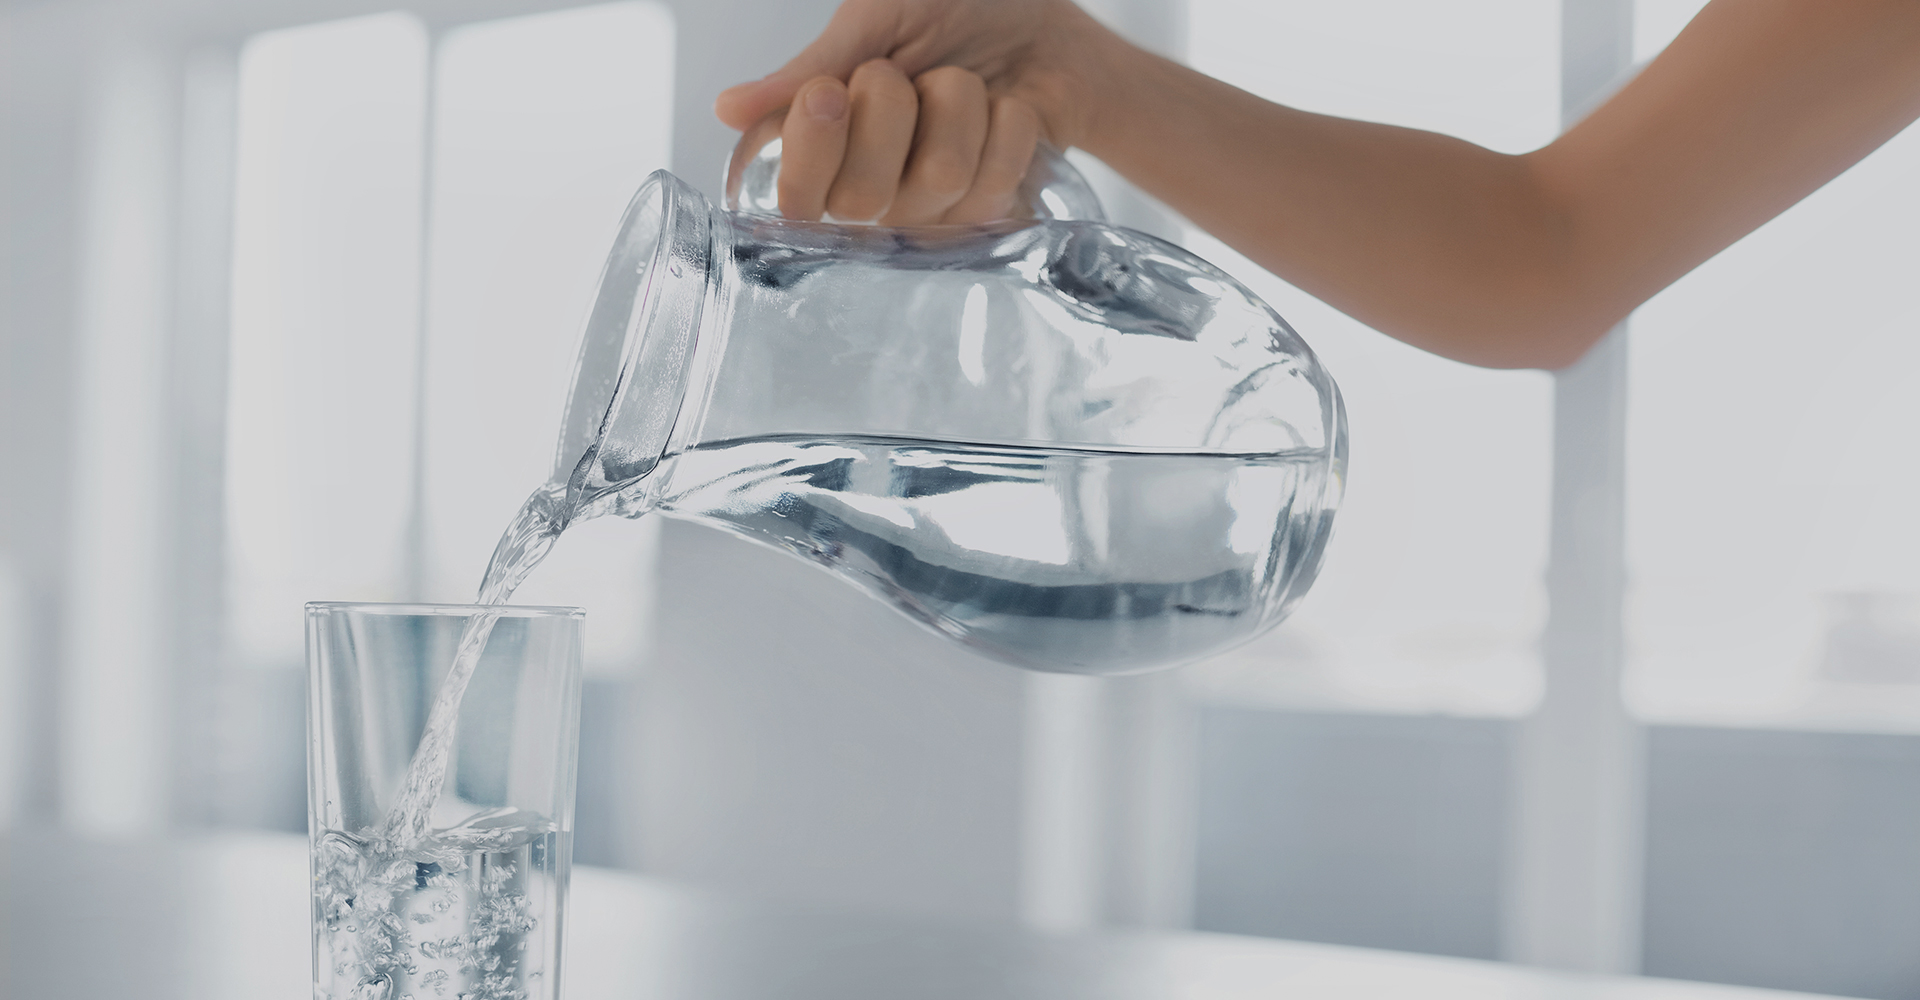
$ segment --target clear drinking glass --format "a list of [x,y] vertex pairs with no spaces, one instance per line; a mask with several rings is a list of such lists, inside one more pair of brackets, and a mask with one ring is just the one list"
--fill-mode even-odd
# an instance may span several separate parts
[[[475,1000],[551,1000],[558,997],[575,794],[583,612],[575,608],[496,606],[308,603],[310,848],[313,883],[312,917],[315,1000],[393,1000],[455,996]],[[481,615],[499,616],[459,706],[444,786],[433,805],[424,837],[403,837],[393,817],[432,705],[468,622]]]

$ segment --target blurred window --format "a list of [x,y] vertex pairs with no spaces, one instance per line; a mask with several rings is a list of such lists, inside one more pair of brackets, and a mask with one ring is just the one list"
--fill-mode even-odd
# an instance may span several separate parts
[[404,598],[417,384],[421,209],[428,40],[424,25],[408,14],[387,14],[265,33],[248,42],[240,56],[226,472],[231,640],[236,658],[251,665],[298,666],[303,660],[301,604],[310,600],[392,601]]
[[[1909,383],[1920,364],[1920,308],[1910,296],[1919,272],[1920,132],[1909,129],[1814,195],[1695,271],[1636,312],[1632,327],[1628,465],[1628,699],[1641,716],[1660,721],[1920,731],[1920,465],[1920,396]],[[1701,5],[1693,0],[1641,0],[1643,58],[1654,54]]]
[[[667,165],[674,42],[671,16],[662,5],[629,1],[459,26],[435,41],[412,15],[387,14],[264,33],[247,43],[240,64],[227,490],[230,640],[241,663],[295,667],[301,662],[300,604],[311,599],[470,601],[494,542],[521,500],[546,477],[577,340],[599,268],[624,204],[649,171]],[[588,657],[600,670],[630,665],[639,655],[651,564],[651,527],[593,524],[572,533],[516,601],[587,605],[596,622]]]

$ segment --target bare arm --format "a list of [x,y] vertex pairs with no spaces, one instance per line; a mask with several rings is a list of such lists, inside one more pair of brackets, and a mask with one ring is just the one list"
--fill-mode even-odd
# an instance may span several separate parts
[[[1656,61],[1588,118],[1544,149],[1513,157],[1432,133],[1316,115],[1271,103],[1129,45],[1063,2],[1024,5],[1047,13],[1009,20],[1009,5],[987,1],[853,0],[816,45],[838,39],[851,64],[889,55],[904,79],[954,64],[981,75],[983,97],[955,113],[930,105],[914,131],[913,149],[970,150],[981,189],[954,200],[987,205],[1002,182],[980,170],[989,103],[1008,98],[1032,107],[1039,130],[1057,143],[1079,145],[1258,263],[1364,322],[1416,346],[1469,363],[1500,367],[1559,367],[1572,363],[1633,307],[1839,174],[1920,115],[1920,4],[1907,0],[1714,0]],[[780,106],[819,77],[732,95],[742,117]],[[787,160],[820,147],[791,127]],[[809,67],[804,56],[788,68],[843,79],[825,62]],[[833,180],[839,152],[813,174]],[[962,45],[971,23],[991,24]],[[853,44],[855,23],[870,33]]]

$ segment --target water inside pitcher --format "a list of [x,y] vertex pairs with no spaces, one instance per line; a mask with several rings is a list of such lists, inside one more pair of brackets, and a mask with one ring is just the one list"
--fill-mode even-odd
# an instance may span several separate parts
[[[1344,412],[1336,385],[1294,330],[1235,280],[1176,245],[1092,221],[1045,217],[977,226],[894,228],[789,221],[769,213],[769,169],[731,191],[742,210],[722,210],[664,170],[650,176],[625,213],[588,322],[554,469],[574,516],[659,514],[701,522],[812,561],[943,635],[1008,664],[1049,671],[1116,675],[1193,661],[1245,641],[1280,621],[1314,580],[1341,493],[1346,449]],[[1029,193],[1037,214],[1098,214],[1098,203],[1063,169]]]

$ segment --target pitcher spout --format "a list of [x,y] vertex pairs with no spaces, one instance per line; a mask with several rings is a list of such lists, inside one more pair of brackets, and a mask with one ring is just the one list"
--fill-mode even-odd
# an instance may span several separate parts
[[565,412],[551,481],[567,485],[568,504],[577,519],[607,512],[636,516],[652,506],[662,486],[648,480],[677,442],[696,431],[700,409],[695,371],[702,330],[715,313],[713,226],[709,204],[699,192],[663,169],[651,174],[627,207],[599,283],[575,369],[573,389]]

